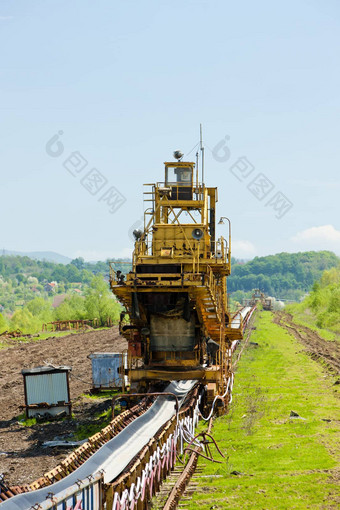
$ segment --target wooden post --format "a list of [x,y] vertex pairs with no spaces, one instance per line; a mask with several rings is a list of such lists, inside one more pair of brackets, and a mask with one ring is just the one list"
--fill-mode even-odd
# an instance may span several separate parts
[[112,485],[110,484],[104,484],[104,498],[103,498],[106,504],[106,510],[112,510],[113,504],[114,490]]

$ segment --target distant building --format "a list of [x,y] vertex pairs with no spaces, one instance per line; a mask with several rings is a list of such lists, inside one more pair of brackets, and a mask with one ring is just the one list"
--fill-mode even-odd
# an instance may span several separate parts
[[49,293],[52,293],[56,291],[57,286],[56,282],[52,282],[50,283],[46,283],[44,287],[44,290]]

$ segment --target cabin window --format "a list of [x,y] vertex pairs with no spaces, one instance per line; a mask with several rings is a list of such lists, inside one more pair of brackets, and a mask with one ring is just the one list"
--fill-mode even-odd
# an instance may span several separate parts
[[188,167],[166,167],[166,180],[165,185],[187,185],[192,186],[192,168]]

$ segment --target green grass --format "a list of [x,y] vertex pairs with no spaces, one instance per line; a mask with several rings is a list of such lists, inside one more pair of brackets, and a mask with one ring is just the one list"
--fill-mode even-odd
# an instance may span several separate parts
[[104,428],[111,422],[112,418],[112,412],[111,408],[106,411],[94,415],[93,420],[90,424],[79,426],[74,435],[77,441],[81,440],[86,439],[99,432]]
[[[261,314],[251,340],[259,343],[258,347],[250,345],[243,353],[235,379],[234,398],[229,414],[216,419],[213,428],[213,435],[227,457],[220,466],[201,459],[198,464],[204,467],[202,475],[223,475],[215,478],[194,478],[202,486],[202,490],[195,493],[185,507],[189,509],[277,509],[338,508],[339,501],[335,502],[338,489],[327,470],[334,470],[340,455],[339,442],[340,438],[339,423],[340,418],[339,403],[333,379],[324,373],[319,365],[311,360],[301,349],[300,344],[280,327],[272,323],[272,313]],[[304,420],[290,418],[290,411],[296,411]],[[241,475],[231,475],[235,470]],[[326,423],[322,418],[333,420]]]
[[[56,421],[60,422],[65,420],[69,420],[70,418],[69,416],[64,417],[60,418],[55,418],[51,417],[47,418],[42,418],[38,419],[34,417],[30,418],[26,418],[26,415],[27,414],[23,413],[16,417],[21,426],[27,427],[31,427],[39,423],[46,425],[52,423]],[[70,417],[74,420],[74,414]]]
[[99,390],[93,393],[83,393],[81,396],[92,400],[103,399],[113,398],[115,396],[119,393],[121,393],[121,390],[117,388],[118,389],[100,390]]
[[16,345],[16,343],[26,343],[39,342],[39,341],[54,337],[58,337],[57,338],[74,334],[81,334],[89,332],[106,330],[111,328],[107,327],[101,327],[96,329],[86,330],[79,330],[57,331],[50,331],[41,333],[36,337],[33,336],[29,338],[25,337],[20,337],[14,338],[7,342],[0,337],[0,350],[5,348],[12,347]]
[[72,332],[68,331],[62,331],[60,332],[49,332],[39,333],[39,336],[33,337],[33,336],[29,338],[27,337],[21,337],[13,338],[8,342],[7,343],[4,339],[0,343],[0,350],[5,348],[12,347],[16,345],[16,343],[27,343],[38,342],[45,339],[53,337],[61,337],[69,335]]
[[36,418],[26,418],[26,414],[24,413],[17,417],[17,419],[20,423],[21,426],[30,427],[37,424],[37,422]]
[[301,303],[287,305],[284,310],[293,315],[294,322],[297,324],[300,324],[309,328],[317,332],[320,337],[326,340],[330,340],[331,341],[339,339],[339,335],[332,331],[328,329],[322,328],[316,326],[317,317],[307,308],[303,302]]

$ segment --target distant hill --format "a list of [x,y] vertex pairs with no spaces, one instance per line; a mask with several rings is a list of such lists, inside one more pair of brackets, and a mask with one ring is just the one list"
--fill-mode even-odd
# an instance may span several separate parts
[[[228,291],[232,293],[239,292],[248,292],[255,288],[259,288],[268,295],[286,299],[298,300],[304,295],[311,290],[313,283],[321,277],[323,271],[329,269],[338,265],[340,260],[334,253],[327,251],[321,251],[317,252],[311,251],[310,252],[290,253],[283,253],[262,257],[256,257],[252,260],[244,264],[237,263],[232,264],[231,273],[227,283]],[[238,299],[242,297],[241,294]]]
[[65,265],[71,263],[72,259],[68,257],[55,252],[48,251],[36,252],[22,252],[10,250],[2,250],[0,254],[5,255],[10,255],[27,256],[32,259],[36,260],[52,262],[59,264],[63,264]]

